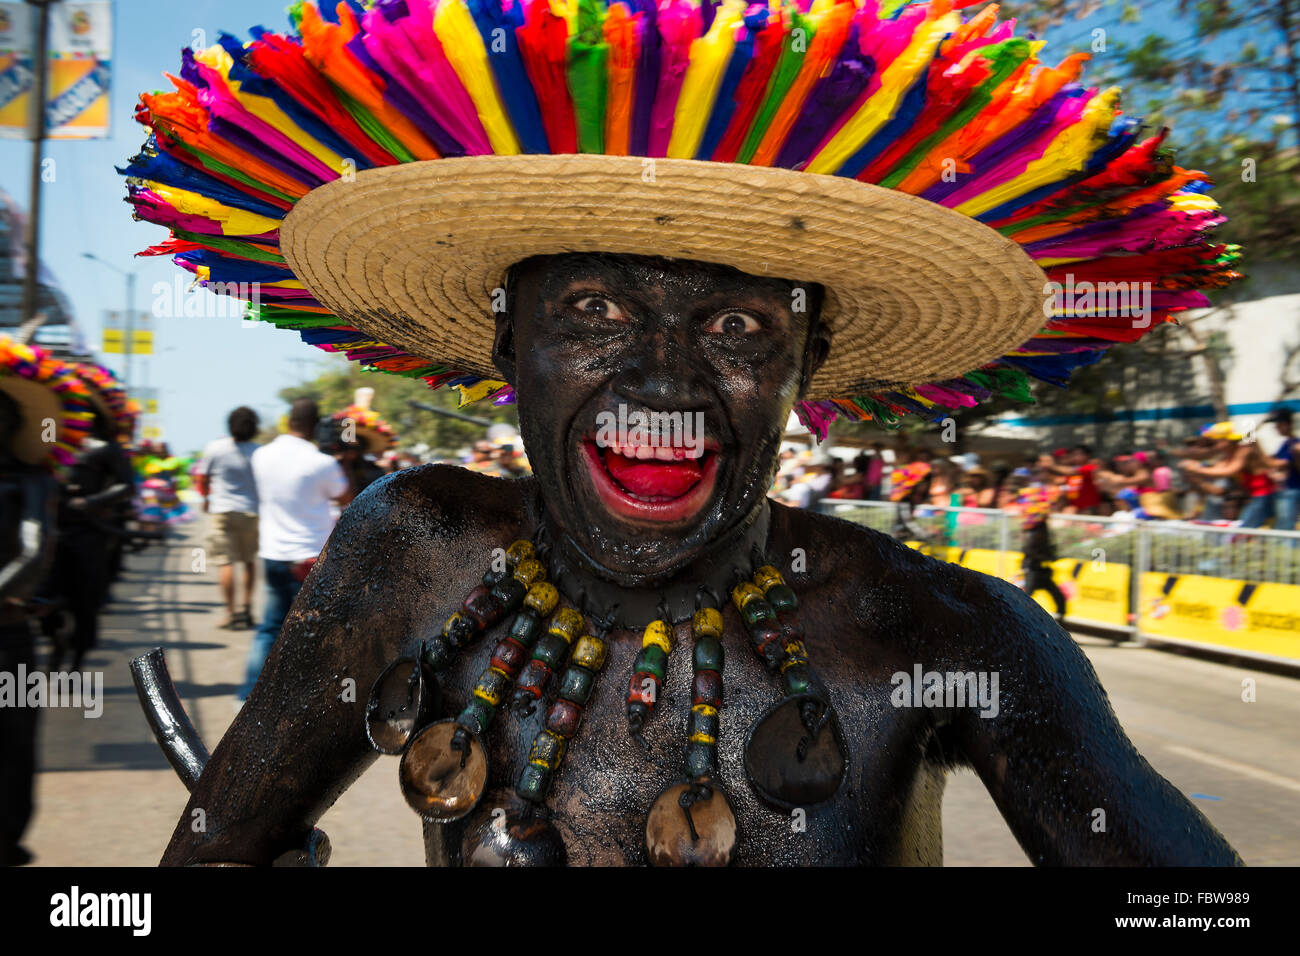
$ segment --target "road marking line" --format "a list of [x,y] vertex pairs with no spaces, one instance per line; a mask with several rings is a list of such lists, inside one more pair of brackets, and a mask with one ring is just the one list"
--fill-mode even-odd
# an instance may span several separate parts
[[1300,781],[1246,764],[1191,748],[1175,745],[1165,745],[1166,750],[1183,756],[1287,789],[1300,792]]

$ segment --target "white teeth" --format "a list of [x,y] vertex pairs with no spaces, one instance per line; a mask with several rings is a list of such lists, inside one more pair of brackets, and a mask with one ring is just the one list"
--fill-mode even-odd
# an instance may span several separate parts
[[636,458],[639,460],[648,460],[655,457],[655,451],[653,446],[646,445],[636,447]]
[[670,461],[674,460],[674,449],[667,446],[654,446],[655,459],[663,461]]

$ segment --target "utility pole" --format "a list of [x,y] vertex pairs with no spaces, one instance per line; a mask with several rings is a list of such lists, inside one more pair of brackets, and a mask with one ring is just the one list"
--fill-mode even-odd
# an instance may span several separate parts
[[41,210],[42,154],[46,128],[46,104],[48,84],[47,60],[48,56],[49,8],[53,0],[25,0],[29,5],[35,8],[34,81],[29,118],[29,137],[32,144],[28,212],[24,238],[26,259],[22,297],[22,323],[28,335],[32,335],[39,324],[36,320],[38,300],[39,245]]
[[123,385],[129,389],[131,379],[133,347],[135,288],[135,272],[122,269],[89,252],[85,252],[82,256],[124,276],[126,297],[125,307],[123,352],[124,356],[124,369],[122,379]]

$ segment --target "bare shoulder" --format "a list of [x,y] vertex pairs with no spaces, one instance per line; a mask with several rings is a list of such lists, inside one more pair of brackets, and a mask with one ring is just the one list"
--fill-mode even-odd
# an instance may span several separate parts
[[397,472],[369,485],[344,511],[308,581],[304,612],[350,626],[376,627],[391,635],[409,635],[423,631],[428,621],[444,613],[447,594],[464,594],[474,586],[490,558],[490,551],[517,536],[531,533],[531,481],[490,478],[452,466],[430,465]]
[[926,555],[889,536],[855,523],[812,512],[780,507],[774,510],[774,527],[781,531],[787,566],[797,568],[793,559],[802,556],[807,570],[793,579],[814,601],[819,591],[850,614],[861,632],[880,635],[930,659],[945,657],[977,657],[986,660],[1071,640],[1046,611],[1017,587],[1001,579]]
[[387,476],[371,484],[350,504],[338,526],[358,527],[392,521],[412,522],[436,532],[463,534],[475,525],[494,526],[503,522],[519,522],[532,485],[532,479],[504,479],[487,476],[452,465],[435,464],[406,469]]

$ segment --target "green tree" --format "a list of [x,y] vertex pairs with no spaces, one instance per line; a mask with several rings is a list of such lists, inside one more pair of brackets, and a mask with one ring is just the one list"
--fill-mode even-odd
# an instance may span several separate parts
[[[450,388],[430,389],[422,380],[366,371],[350,362],[346,367],[329,368],[309,382],[284,388],[278,393],[287,405],[300,398],[312,398],[318,403],[322,416],[328,416],[352,404],[356,389],[366,386],[376,389],[371,406],[396,430],[400,448],[428,447],[426,454],[438,457],[450,456],[465,446],[485,437],[487,423],[503,422],[518,428],[514,405],[494,406],[486,400],[458,408],[459,393]],[[438,414],[410,406],[412,401],[440,409],[449,414]]]

